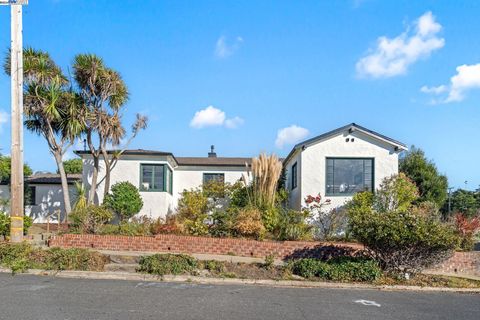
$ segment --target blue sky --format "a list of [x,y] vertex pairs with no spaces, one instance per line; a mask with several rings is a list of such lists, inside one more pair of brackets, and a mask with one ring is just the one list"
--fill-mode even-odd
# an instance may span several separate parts
[[[149,115],[150,125],[129,147],[170,151],[179,156],[203,156],[214,143],[220,156],[253,156],[263,151],[286,155],[294,142],[354,122],[411,145],[420,146],[449,178],[451,186],[458,187],[477,188],[480,184],[478,127],[480,122],[480,42],[478,38],[480,2],[347,0],[342,1],[186,1],[32,0],[24,10],[24,44],[47,51],[66,71],[75,54],[90,52],[102,56],[107,64],[121,72],[132,94],[124,113],[125,125],[130,126],[137,111]],[[25,160],[36,170],[55,170],[55,165],[42,138],[25,132]],[[5,155],[9,153],[9,78],[2,74],[0,78],[0,147]],[[0,6],[0,47],[4,53],[9,45],[9,8]]]

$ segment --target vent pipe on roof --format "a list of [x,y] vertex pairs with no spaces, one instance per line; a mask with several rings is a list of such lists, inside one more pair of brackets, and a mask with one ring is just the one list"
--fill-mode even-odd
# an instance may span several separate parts
[[214,150],[215,148],[215,146],[213,145],[211,145],[211,152],[208,153],[208,157],[210,158],[214,157],[213,158],[217,157],[217,155]]

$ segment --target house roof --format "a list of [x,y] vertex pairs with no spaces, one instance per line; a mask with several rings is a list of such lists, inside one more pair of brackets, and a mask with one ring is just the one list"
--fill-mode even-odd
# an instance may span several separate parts
[[[128,149],[123,152],[122,155],[139,155],[162,156],[171,156],[179,166],[191,166],[195,165],[200,166],[239,166],[244,167],[246,163],[250,165],[251,163],[251,158],[243,157],[175,157],[171,152],[157,151],[153,150],[135,149]],[[80,150],[76,150],[75,153],[80,156],[85,155],[89,155],[91,151]],[[108,154],[113,154],[120,151],[116,150],[107,150]]]
[[177,162],[179,166],[195,166],[193,165],[200,166],[232,166],[245,167],[246,164],[250,165],[252,160],[251,158],[241,157],[176,157]]
[[[136,149],[129,149],[124,151],[122,154],[125,155],[146,155],[165,156],[172,156],[174,155],[170,152],[158,151],[154,150]],[[90,150],[77,150],[73,152],[78,155],[86,155],[90,154]],[[107,152],[108,154],[112,154],[120,152],[120,150],[108,150]]]
[[[46,174],[36,174],[26,178],[25,181],[30,184],[61,184],[61,179],[60,174],[52,174],[48,173]],[[67,181],[70,185],[77,181],[81,181],[83,175],[79,174],[68,174],[67,177]]]
[[334,136],[347,130],[352,131],[359,131],[365,134],[374,138],[385,142],[396,147],[401,150],[408,150],[408,147],[404,144],[396,140],[359,125],[355,123],[351,123],[346,125],[325,133],[306,140],[296,144],[285,160],[286,161],[300,148]]

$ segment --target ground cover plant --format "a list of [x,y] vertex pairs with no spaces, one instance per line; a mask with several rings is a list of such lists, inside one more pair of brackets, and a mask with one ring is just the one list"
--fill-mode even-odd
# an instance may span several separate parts
[[30,269],[60,270],[102,271],[108,259],[100,253],[84,249],[70,248],[72,249],[51,248],[46,250],[34,247],[25,242],[18,244],[4,242],[0,244],[0,265],[10,268],[13,273],[20,272]]
[[350,282],[380,285],[398,285],[464,288],[480,288],[480,281],[436,275],[420,274],[413,278],[407,279],[384,272],[374,260],[364,257],[343,257],[326,260],[308,258],[291,260],[283,264],[275,264],[272,257],[267,257],[264,263],[243,263],[209,260],[198,260],[188,255],[182,254],[157,254],[141,257],[140,266],[136,271],[159,276],[172,275],[200,276],[222,278],[257,279],[311,281],[344,282]]

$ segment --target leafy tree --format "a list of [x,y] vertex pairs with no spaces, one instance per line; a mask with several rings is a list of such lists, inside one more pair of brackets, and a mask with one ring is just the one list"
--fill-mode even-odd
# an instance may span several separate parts
[[109,194],[105,197],[104,202],[105,207],[110,209],[117,214],[121,221],[128,219],[139,213],[143,206],[143,201],[138,190],[134,185],[129,182],[120,182],[113,185]]
[[475,192],[462,189],[457,189],[459,190],[454,191],[451,196],[452,208],[454,212],[459,212],[469,217],[473,216],[479,211],[480,207],[477,197]]
[[[110,187],[110,174],[124,150],[118,150],[110,154],[106,151],[109,144],[114,148],[118,147],[125,136],[125,129],[122,125],[121,111],[128,99],[128,89],[120,74],[116,71],[106,66],[101,58],[93,54],[79,54],[74,58],[73,73],[74,77],[87,111],[84,115],[86,138],[89,149],[93,159],[93,170],[90,190],[88,197],[88,202],[93,203],[97,187],[100,161],[101,157],[105,163],[105,182],[104,197],[108,194]],[[137,114],[137,118],[132,128],[132,135],[126,145],[136,136],[139,131],[147,127],[147,118]]]
[[[70,213],[71,207],[67,179],[62,159],[64,154],[73,143],[74,139],[83,132],[83,124],[80,118],[82,106],[80,96],[74,92],[60,69],[51,58],[48,53],[43,51],[27,48],[24,52],[24,103],[25,125],[28,130],[44,137],[47,142],[50,151],[54,157],[57,164],[58,171],[61,177],[63,195],[66,213],[65,221]],[[8,54],[4,65],[6,74],[10,75],[10,69],[8,65],[11,57]]]
[[83,166],[82,161],[81,159],[75,158],[77,159],[72,159],[63,161],[63,163],[64,169],[66,174],[81,174]]
[[404,154],[400,160],[399,166],[400,172],[402,172],[414,182],[418,188],[419,192],[419,196],[417,202],[429,201],[434,202],[441,208],[447,198],[448,180],[446,176],[439,173],[437,168],[433,161],[426,159],[424,151],[412,145],[410,150]]
[[[11,173],[11,158],[8,156],[4,156],[0,155],[0,182],[9,184],[10,183]],[[32,175],[33,171],[32,170],[28,164],[24,164],[24,176],[26,177]]]

